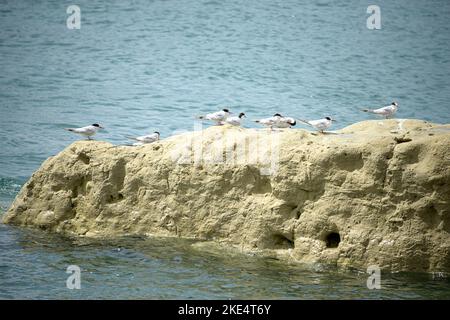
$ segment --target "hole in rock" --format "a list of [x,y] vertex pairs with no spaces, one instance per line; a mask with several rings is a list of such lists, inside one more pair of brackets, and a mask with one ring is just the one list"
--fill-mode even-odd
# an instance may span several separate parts
[[113,194],[109,195],[108,199],[107,197],[107,202],[110,203],[114,203],[120,201],[124,199],[124,195],[121,193],[117,193],[119,194]]
[[339,233],[333,232],[332,232],[328,234],[325,239],[327,249],[328,248],[337,248],[339,244],[341,239]]
[[78,159],[84,163],[84,164],[88,164],[90,163],[90,159],[86,154],[82,153],[81,152],[78,156]]

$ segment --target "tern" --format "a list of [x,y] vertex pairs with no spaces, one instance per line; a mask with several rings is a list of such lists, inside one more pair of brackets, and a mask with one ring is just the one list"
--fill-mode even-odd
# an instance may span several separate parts
[[226,120],[231,113],[228,109],[227,110],[226,108],[219,111],[209,114],[203,116],[199,116],[199,119],[204,120],[209,120],[214,122],[218,125],[222,125]]
[[337,121],[333,119],[330,117],[325,117],[325,118],[317,120],[308,120],[310,121],[305,120],[297,119],[301,122],[309,125],[313,127],[319,131],[319,132],[324,133],[324,130],[328,129],[332,124],[332,122],[336,122]]
[[159,140],[160,138],[160,133],[157,131],[154,132],[154,133],[146,135],[136,137],[126,136],[126,138],[137,141],[134,145],[138,145],[149,144]]
[[103,127],[96,123],[91,125],[79,128],[65,128],[65,130],[87,137],[88,140],[91,140],[91,137],[96,134],[99,129],[104,129]]
[[239,116],[228,117],[225,121],[225,123],[235,126],[240,126],[242,124],[244,116],[246,118],[245,113],[241,112],[239,115]]
[[255,122],[271,128],[289,128],[296,125],[296,120],[290,117],[285,117],[278,113],[276,113],[271,117],[258,120],[255,120]]
[[289,128],[296,125],[296,121],[295,119],[290,117],[285,117],[283,115],[275,125],[276,128]]
[[392,102],[391,105],[376,109],[363,109],[362,111],[379,115],[383,116],[387,119],[396,113],[396,112],[398,108],[398,103],[396,102]]

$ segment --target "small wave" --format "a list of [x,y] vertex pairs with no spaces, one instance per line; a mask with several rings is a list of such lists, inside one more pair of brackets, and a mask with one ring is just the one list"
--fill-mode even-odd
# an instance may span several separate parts
[[22,181],[15,180],[15,179],[0,177],[0,197],[9,196],[14,196],[19,192],[22,185]]

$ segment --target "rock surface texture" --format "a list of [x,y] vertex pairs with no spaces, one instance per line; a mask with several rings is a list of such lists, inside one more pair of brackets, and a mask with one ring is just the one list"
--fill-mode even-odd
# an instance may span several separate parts
[[25,185],[3,218],[4,223],[26,226],[36,226],[50,231],[72,235],[94,237],[109,237],[121,235],[171,236],[208,240],[232,246],[244,251],[254,251],[300,262],[333,264],[364,269],[373,264],[390,271],[450,271],[450,125],[438,125],[416,120],[377,120],[361,122],[332,133],[319,134],[297,129],[278,131],[247,129],[223,126],[177,135],[153,144],[136,147],[116,146],[104,142],[88,141],[75,142],[57,155],[46,160]]

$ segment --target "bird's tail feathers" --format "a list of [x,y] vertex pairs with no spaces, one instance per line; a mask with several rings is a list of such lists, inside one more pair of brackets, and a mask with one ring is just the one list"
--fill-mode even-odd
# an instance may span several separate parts
[[132,140],[138,141],[136,138],[136,137],[129,136],[125,136],[125,138]]
[[296,119],[299,121],[305,124],[310,125],[312,125],[306,120],[300,119]]
[[74,130],[73,128],[65,128],[63,129],[71,132],[75,131]]

